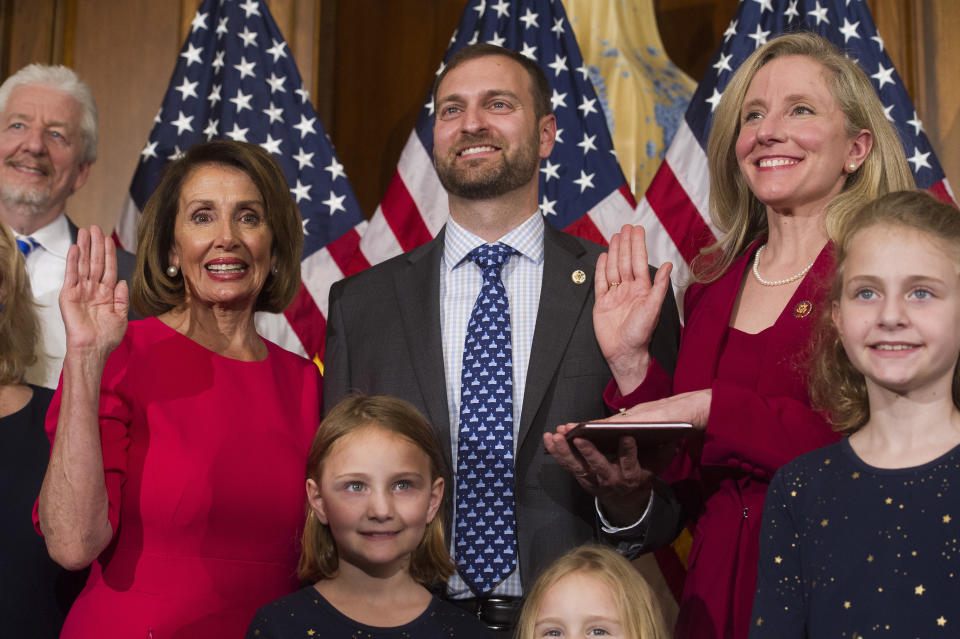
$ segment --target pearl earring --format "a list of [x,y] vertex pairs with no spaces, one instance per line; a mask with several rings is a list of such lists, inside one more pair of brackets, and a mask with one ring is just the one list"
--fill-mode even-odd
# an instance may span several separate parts
[[855,163],[851,162],[848,166],[848,172],[851,173],[855,172],[859,166]]
[[277,275],[279,272],[278,266],[274,265],[271,270],[273,275]]
[[176,277],[179,271],[178,267],[174,265],[170,265],[166,270],[167,275],[171,278],[172,278]]

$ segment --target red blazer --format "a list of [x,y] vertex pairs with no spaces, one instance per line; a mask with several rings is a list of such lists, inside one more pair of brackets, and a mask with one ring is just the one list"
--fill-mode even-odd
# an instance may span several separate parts
[[[764,497],[773,474],[781,466],[801,454],[836,441],[840,438],[810,406],[807,388],[811,337],[821,312],[826,310],[824,299],[834,271],[832,244],[826,246],[775,323],[771,327],[755,390],[714,379],[740,284],[757,245],[736,261],[720,279],[707,285],[692,284],[684,298],[685,321],[672,388],[674,394],[711,387],[712,397],[708,422],[703,438],[688,441],[663,478],[671,483],[685,513],[696,522],[676,632],[678,639],[746,639],[757,578],[758,540]],[[670,377],[654,362],[642,386],[614,403],[617,407],[662,397]]]

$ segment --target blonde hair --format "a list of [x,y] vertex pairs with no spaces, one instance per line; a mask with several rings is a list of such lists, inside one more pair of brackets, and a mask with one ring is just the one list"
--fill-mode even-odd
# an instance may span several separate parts
[[[332,446],[341,438],[363,428],[375,427],[397,434],[410,442],[426,454],[430,462],[431,482],[441,476],[448,483],[449,472],[439,443],[432,427],[410,403],[395,397],[358,395],[345,398],[334,407],[320,425],[312,443],[307,460],[306,477],[320,485],[324,463]],[[314,582],[334,577],[338,571],[339,559],[335,541],[328,525],[321,523],[308,503],[306,507],[306,522],[302,537],[302,548],[297,574],[302,582]],[[423,538],[411,557],[409,571],[414,580],[426,586],[438,585],[452,575],[455,569],[444,539],[445,508],[442,502],[433,519],[428,525]]]
[[852,137],[865,128],[872,134],[872,147],[862,165],[847,177],[843,190],[826,207],[827,235],[833,240],[839,236],[846,219],[863,204],[887,192],[914,188],[915,184],[898,135],[887,119],[869,79],[860,67],[825,39],[813,33],[793,33],[777,37],[758,49],[743,62],[724,91],[715,113],[707,148],[710,183],[710,213],[712,221],[722,234],[718,242],[702,251],[693,264],[694,279],[703,282],[714,281],[722,275],[734,260],[741,256],[752,242],[767,232],[766,206],[752,194],[740,170],[734,149],[740,130],[740,111],[752,80],[762,67],[774,59],[789,56],[804,56],[822,65],[828,78],[828,86],[845,118],[847,134]]
[[[815,341],[814,368],[810,383],[811,404],[825,412],[828,419],[839,432],[854,433],[869,420],[870,415],[867,389],[864,375],[854,367],[844,349],[829,309],[841,299],[844,268],[853,241],[860,231],[879,225],[883,225],[917,230],[927,235],[948,250],[953,249],[955,258],[960,258],[960,211],[923,191],[912,190],[890,193],[864,206],[850,216],[843,234],[836,244],[835,252],[837,268],[829,296],[830,305],[823,304],[824,312],[821,316]],[[960,410],[960,364],[953,369],[952,396],[954,405]]]
[[17,247],[15,237],[6,224],[0,222],[0,302],[3,306],[0,310],[0,385],[15,384],[20,383],[28,367],[36,361],[36,353],[39,337],[40,326],[25,266],[25,259]]
[[623,557],[611,549],[594,544],[586,544],[573,549],[553,562],[540,576],[526,597],[517,625],[515,639],[534,639],[537,618],[544,599],[548,591],[563,578],[574,573],[584,573],[599,580],[606,585],[614,598],[619,611],[625,636],[631,639],[666,639],[670,636],[656,598],[650,586],[638,571]]

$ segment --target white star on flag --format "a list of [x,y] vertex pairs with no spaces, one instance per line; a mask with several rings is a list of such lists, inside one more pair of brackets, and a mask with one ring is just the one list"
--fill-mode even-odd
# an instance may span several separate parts
[[301,121],[292,127],[300,132],[301,139],[305,137],[309,133],[316,133],[314,125],[316,118],[308,118],[304,115],[301,115]]
[[915,149],[912,157],[908,158],[908,162],[913,164],[914,173],[919,172],[920,168],[931,168],[931,166],[927,160],[931,153],[929,152],[921,154],[919,149]]
[[299,204],[303,200],[311,200],[309,193],[311,186],[302,184],[300,179],[296,179],[296,187],[291,188],[291,192],[295,197],[297,204]]
[[878,72],[870,76],[870,77],[878,81],[878,89],[882,89],[886,83],[893,84],[892,75],[894,71],[894,67],[884,68],[882,63],[878,63]]
[[291,156],[298,164],[298,168],[301,172],[306,167],[314,168],[313,167],[312,159],[314,155],[314,152],[306,153],[302,147],[298,151],[297,155]]
[[520,17],[519,20],[524,23],[524,29],[530,29],[531,27],[535,28],[538,27],[538,22],[537,22],[539,14],[532,12],[530,8],[527,6],[524,16]]
[[186,116],[183,111],[179,111],[178,119],[169,123],[177,128],[178,135],[182,135],[184,131],[193,131],[191,123],[194,116]]
[[185,100],[189,97],[198,97],[195,90],[199,82],[191,82],[185,77],[182,84],[175,89],[181,93],[181,100]]
[[188,67],[195,63],[200,64],[202,63],[201,54],[203,48],[195,47],[189,44],[188,50],[180,54],[187,62]]
[[818,26],[823,22],[829,24],[829,20],[827,16],[827,7],[821,7],[819,0],[816,3],[815,9],[807,13],[814,17]]
[[342,203],[346,196],[336,196],[335,192],[331,190],[329,198],[321,203],[329,207],[331,216],[335,214],[339,210],[346,210]]
[[580,186],[581,193],[587,188],[594,188],[593,181],[595,173],[587,174],[582,170],[580,172],[580,177],[573,182],[579,186]]
[[556,53],[554,61],[547,66],[551,68],[557,77],[563,71],[568,70],[567,63],[567,56],[562,57]]
[[331,177],[330,178],[333,183],[339,177],[346,177],[343,165],[335,158],[331,158],[331,163],[323,169],[330,172]]
[[551,178],[560,180],[558,170],[560,168],[560,164],[558,162],[557,164],[551,163],[549,157],[545,161],[545,166],[539,170],[545,175],[545,182],[549,182]]

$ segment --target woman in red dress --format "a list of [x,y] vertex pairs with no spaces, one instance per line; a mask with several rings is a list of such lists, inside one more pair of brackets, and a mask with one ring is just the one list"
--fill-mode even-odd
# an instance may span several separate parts
[[254,311],[281,312],[298,290],[303,235],[299,215],[279,165],[257,145],[218,141],[193,147],[170,167],[145,209],[138,231],[138,263],[131,290],[135,309],[147,319],[127,324],[128,291],[116,276],[115,248],[96,228],[79,231],[77,246],[70,248],[60,304],[66,327],[67,349],[62,378],[46,422],[53,449],[35,514],[52,558],[73,570],[93,563],[89,580],[66,620],[62,637],[137,638],[241,636],[257,608],[296,589],[297,539],[303,523],[302,472],[320,412],[319,374],[314,364],[259,337],[254,322]]

